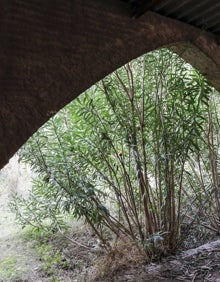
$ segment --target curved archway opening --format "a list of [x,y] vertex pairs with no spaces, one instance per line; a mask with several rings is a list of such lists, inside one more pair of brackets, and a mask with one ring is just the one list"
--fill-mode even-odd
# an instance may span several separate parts
[[[130,247],[145,250],[145,259],[156,259],[161,255],[165,255],[190,242],[182,240],[189,234],[194,241],[197,235],[196,230],[200,230],[199,236],[214,235],[204,230],[204,226],[219,233],[217,220],[218,214],[218,162],[218,124],[219,116],[216,104],[220,101],[215,91],[201,74],[177,55],[166,49],[161,49],[142,56],[106,77],[67,106],[56,115],[36,133],[21,151],[22,158],[30,163],[39,173],[30,197],[27,202],[16,197],[13,206],[23,225],[31,222],[35,227],[36,219],[39,229],[43,227],[63,232],[61,215],[70,213],[77,217],[84,217],[106,249],[111,248],[111,238],[126,240]],[[27,207],[29,212],[22,215],[18,211]],[[212,225],[208,224],[207,218],[212,220]]]
[[[32,3],[17,1],[5,4],[1,17],[1,44],[0,48],[1,64],[0,78],[1,88],[1,121],[0,134],[1,138],[0,149],[1,154],[0,167],[2,167],[24,142],[47,120],[62,107],[103,77],[127,62],[147,52],[163,46],[176,45],[175,49],[192,62],[210,79],[215,87],[219,87],[218,75],[219,71],[219,46],[216,40],[212,35],[186,24],[164,17],[152,12],[148,12],[137,20],[131,19],[126,12],[113,5],[105,5],[103,1],[87,1],[87,5],[83,6],[79,1],[74,2],[70,1],[61,4],[57,2],[51,6],[41,1],[38,6]],[[187,42],[187,47],[183,51],[182,42]]]

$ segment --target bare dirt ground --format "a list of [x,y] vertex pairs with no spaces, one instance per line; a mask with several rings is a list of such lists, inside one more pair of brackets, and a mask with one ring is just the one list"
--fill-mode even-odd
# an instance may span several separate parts
[[19,166],[17,162],[17,158],[14,158],[0,173],[0,281],[4,282],[7,281],[37,281],[37,271],[40,266],[40,262],[32,243],[22,238],[21,227],[15,223],[15,216],[11,212],[8,206],[12,193],[16,190],[21,193],[26,193],[30,184],[30,180],[29,171],[24,167]]
[[123,253],[114,253],[106,255],[89,229],[81,223],[75,224],[67,234],[71,238],[72,242],[59,234],[55,234],[47,239],[46,243],[50,246],[53,246],[53,251],[48,256],[55,257],[57,250],[60,255],[59,261],[50,268],[52,274],[45,270],[45,263],[39,255],[36,248],[36,243],[24,236],[24,231],[15,222],[14,216],[10,211],[7,205],[10,199],[11,195],[15,190],[25,194],[30,184],[30,171],[25,168],[19,167],[13,161],[4,170],[0,172],[0,282],[90,282],[94,281],[107,282],[150,282],[167,281],[212,281],[220,282],[220,238],[199,247],[182,252],[175,256],[164,258],[161,262],[148,264],[144,261],[143,257],[139,257],[133,254],[131,249],[125,247],[126,253],[126,258]]
[[[89,245],[91,249],[87,249],[79,245],[70,245],[65,247],[67,251],[64,256],[70,260],[70,267],[72,270],[72,280],[63,280],[61,281],[90,282],[142,282],[183,281],[189,281],[194,282],[205,281],[220,282],[220,239],[205,244],[199,247],[182,252],[178,255],[165,258],[160,262],[147,264],[144,261],[143,257],[139,257],[136,255],[132,256],[132,253],[128,251],[126,254],[126,258],[123,257],[124,253],[105,255],[95,243],[95,240],[87,233],[73,233],[73,238],[79,243],[83,245]],[[69,273],[70,269],[66,269],[66,275],[63,271],[63,277],[70,277]]]
[[220,282],[220,240],[213,241],[215,242],[205,244],[197,248],[188,250],[183,252],[175,257],[171,257],[163,259],[161,263],[153,263],[149,265],[143,265],[121,271],[112,279],[105,281],[120,281],[125,282],[147,281],[151,282],[156,281],[192,281],[213,281]]

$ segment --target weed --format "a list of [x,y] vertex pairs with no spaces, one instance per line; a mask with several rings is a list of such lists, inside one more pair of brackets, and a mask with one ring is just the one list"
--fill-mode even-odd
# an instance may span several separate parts
[[37,252],[40,256],[40,258],[43,264],[43,270],[49,275],[52,273],[54,268],[61,263],[61,255],[60,251],[54,249],[52,245],[43,244],[37,248]]
[[16,258],[12,257],[9,257],[0,262],[0,281],[7,281],[15,278],[16,276],[17,278],[18,271],[16,267]]

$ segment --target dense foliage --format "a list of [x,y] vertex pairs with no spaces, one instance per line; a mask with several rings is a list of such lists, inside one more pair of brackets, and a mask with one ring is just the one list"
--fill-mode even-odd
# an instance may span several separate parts
[[219,98],[202,75],[176,55],[166,49],[162,49],[143,56],[129,63],[105,78],[64,108],[38,131],[20,150],[20,159],[29,163],[38,174],[33,183],[33,188],[27,200],[16,195],[11,205],[22,225],[30,224],[36,227],[44,226],[47,221],[53,229],[63,229],[62,215],[70,214],[77,218],[84,218],[107,249],[111,238],[126,238],[135,242],[139,248],[144,248],[149,256],[174,251],[195,223],[205,226],[218,232],[219,228],[218,219],[220,214],[219,197],[219,164],[218,160],[219,132],[219,123],[217,109]]

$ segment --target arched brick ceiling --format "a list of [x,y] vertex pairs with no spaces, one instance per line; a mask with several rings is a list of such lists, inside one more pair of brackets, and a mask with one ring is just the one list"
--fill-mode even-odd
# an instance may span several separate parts
[[57,111],[93,84],[123,64],[144,53],[164,46],[168,46],[180,54],[202,71],[217,89],[220,89],[220,48],[214,35],[183,22],[172,19],[151,11],[147,11],[141,17],[135,18],[131,17],[128,5],[124,2],[116,0],[48,0],[2,0],[0,14],[0,169],[8,160],[31,135]]

